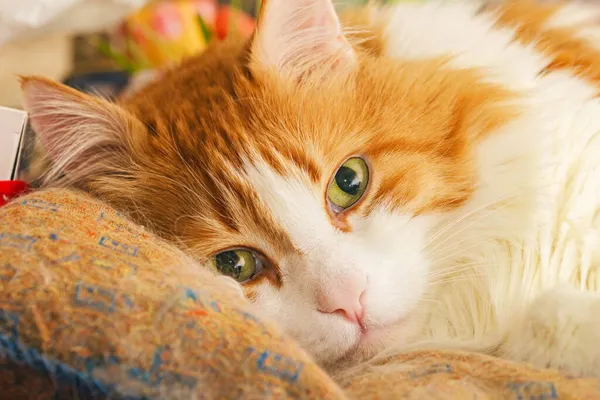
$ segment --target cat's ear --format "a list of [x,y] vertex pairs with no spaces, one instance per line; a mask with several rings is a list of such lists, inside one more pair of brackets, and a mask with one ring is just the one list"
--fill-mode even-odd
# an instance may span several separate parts
[[30,124],[56,167],[66,173],[76,170],[83,173],[82,169],[87,168],[86,173],[91,172],[88,167],[102,165],[123,148],[123,133],[135,123],[135,118],[120,107],[106,100],[90,96],[48,79],[37,77],[20,77],[24,109],[28,112]]
[[263,0],[256,31],[252,43],[252,56],[251,61],[255,66],[273,69],[284,75],[297,79],[301,79],[307,74],[319,71],[325,74],[329,71],[343,69],[347,70],[353,68],[356,58],[353,48],[343,34],[340,22],[338,18],[331,0]]

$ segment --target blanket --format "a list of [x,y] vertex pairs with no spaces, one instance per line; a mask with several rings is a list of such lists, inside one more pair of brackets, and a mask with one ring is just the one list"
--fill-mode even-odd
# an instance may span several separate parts
[[262,318],[257,310],[214,273],[201,267],[177,248],[163,241],[101,202],[75,191],[45,190],[24,196],[0,208],[0,391],[2,399],[204,399],[243,398],[311,399],[464,398],[487,399],[600,399],[600,383],[594,379],[575,379],[550,370],[542,370],[478,354],[438,351],[415,352],[368,364],[348,376],[335,380],[313,362],[310,356],[272,321]]

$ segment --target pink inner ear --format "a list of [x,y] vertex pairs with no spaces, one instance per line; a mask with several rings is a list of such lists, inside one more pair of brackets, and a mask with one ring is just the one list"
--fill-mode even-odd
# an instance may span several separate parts
[[253,50],[254,57],[260,64],[276,68],[280,72],[291,75],[295,78],[300,78],[320,67],[337,68],[351,66],[354,62],[354,54],[352,48],[341,32],[341,25],[330,0],[272,0],[266,3],[266,9],[259,24]]
[[24,109],[29,113],[29,119],[33,129],[56,166],[56,172],[70,172],[78,168],[84,163],[90,164],[94,159],[105,158],[109,156],[108,152],[121,145],[120,136],[125,128],[125,115],[118,107],[102,100],[96,99],[54,82],[41,78],[29,78],[22,81]]
[[63,136],[67,132],[74,126],[86,122],[82,117],[78,118],[78,113],[82,115],[82,109],[81,104],[85,99],[79,99],[68,91],[60,87],[56,87],[52,84],[33,79],[28,81],[23,84],[23,104],[25,109],[29,115],[29,119],[33,129],[44,146],[53,158],[64,152],[67,141]]
[[[341,27],[333,6],[329,1],[305,1],[305,3],[312,3],[305,6],[306,11],[312,7],[315,9],[311,15],[306,16],[311,19],[302,25],[304,28],[317,27],[323,27],[324,30],[327,30],[341,34]],[[322,7],[320,3],[329,3]]]

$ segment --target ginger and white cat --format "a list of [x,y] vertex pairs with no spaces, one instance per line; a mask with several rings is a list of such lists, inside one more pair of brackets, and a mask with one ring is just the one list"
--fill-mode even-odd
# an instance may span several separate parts
[[519,0],[484,8],[472,3],[406,3],[348,11],[340,22],[329,0],[264,0],[257,31],[249,43],[220,43],[172,70],[132,98],[117,104],[92,98],[39,77],[23,78],[24,102],[33,126],[54,161],[46,184],[78,187],[98,196],[217,269],[241,282],[245,293],[261,312],[277,321],[325,366],[339,368],[381,353],[428,347],[474,350],[583,375],[600,376],[600,302],[598,269],[600,265],[600,12],[594,7],[575,3],[553,6]]

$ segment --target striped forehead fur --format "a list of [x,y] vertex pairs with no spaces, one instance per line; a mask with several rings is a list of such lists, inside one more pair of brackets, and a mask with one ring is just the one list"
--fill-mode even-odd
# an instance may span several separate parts
[[[270,225],[265,210],[260,211],[255,194],[244,180],[241,160],[261,159],[281,175],[298,174],[307,176],[312,183],[324,189],[335,170],[344,159],[359,152],[374,157],[373,161],[382,165],[370,199],[373,204],[385,202],[398,207],[410,204],[419,188],[431,188],[430,194],[420,192],[420,202],[411,206],[421,208],[451,206],[467,199],[473,172],[468,162],[469,133],[490,131],[505,120],[505,112],[499,103],[507,97],[501,89],[482,83],[474,71],[455,71],[443,68],[443,60],[416,61],[399,64],[359,53],[360,65],[353,70],[331,75],[329,80],[305,79],[301,85],[277,78],[272,71],[248,71],[246,46],[230,44],[213,47],[201,56],[185,62],[119,108],[105,101],[80,98],[75,108],[62,103],[62,114],[72,120],[101,107],[103,112],[92,121],[109,121],[104,127],[114,129],[104,137],[116,140],[113,147],[123,150],[109,153],[114,160],[92,164],[97,168],[102,164],[111,173],[72,172],[55,181],[82,186],[131,209],[168,232],[179,235],[186,214],[195,209],[218,220],[220,229],[236,231],[243,218],[266,219],[264,228]],[[182,187],[176,203],[153,205],[159,192],[163,198],[178,185]],[[68,144],[86,143],[93,156],[104,157],[102,144],[81,140]],[[75,152],[69,151],[54,165],[61,168]],[[163,217],[172,209],[178,210],[175,217]],[[425,179],[439,184],[425,185]],[[367,201],[362,211],[370,209]],[[247,210],[241,214],[242,204]]]

